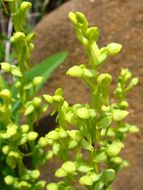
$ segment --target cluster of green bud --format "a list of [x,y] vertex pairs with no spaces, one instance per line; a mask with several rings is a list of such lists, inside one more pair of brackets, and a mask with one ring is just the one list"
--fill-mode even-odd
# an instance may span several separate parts
[[52,104],[57,104],[62,103],[63,104],[64,99],[63,98],[63,94],[62,89],[58,88],[60,89],[57,89],[54,96],[47,95],[43,95],[43,96],[47,103]]
[[5,100],[9,100],[9,102],[12,98],[11,93],[8,89],[4,89],[0,91],[0,97],[4,99]]
[[14,65],[8,64],[10,63],[2,62],[1,65],[1,69],[6,72],[11,74],[13,76],[18,77],[22,77],[23,76],[19,68],[20,67],[18,67]]
[[[117,138],[119,134],[120,127],[113,131],[107,131],[112,125],[112,121],[116,122],[120,122],[124,120],[128,114],[128,111],[117,108],[114,104],[110,106],[102,106],[103,113],[99,119],[99,117],[94,109],[91,109],[89,105],[82,105],[78,104],[71,107],[69,106],[65,107],[61,107],[60,111],[65,113],[63,120],[73,126],[78,126],[80,130],[66,130],[60,127],[48,133],[43,141],[43,147],[48,145],[54,148],[48,152],[48,159],[54,158],[52,156],[57,156],[61,158],[66,157],[65,149],[75,149],[79,148],[87,150],[92,152],[92,157],[94,164],[107,163],[115,166],[106,170],[98,174],[93,172],[95,165],[93,166],[87,162],[85,167],[85,163],[78,163],[77,160],[73,162],[72,161],[68,161],[61,166],[55,173],[55,177],[63,177],[67,178],[70,176],[76,177],[80,174],[77,172],[87,173],[79,179],[79,183],[82,185],[97,187],[101,182],[103,187],[104,186],[111,183],[114,180],[117,169],[121,169],[127,165],[127,161],[122,159],[119,155],[121,151],[124,147],[124,145],[121,140],[121,134],[125,136],[125,131],[121,132],[120,136]],[[98,150],[94,151],[93,144],[97,142],[97,138],[94,134],[95,127],[94,125],[92,131],[88,121],[92,122],[92,120],[97,120],[96,125],[96,129],[101,131],[101,138],[105,138],[106,136],[110,138],[115,138],[112,143],[107,141],[100,141],[102,148]],[[48,95],[44,95],[46,101],[50,104],[55,104],[55,102],[50,100],[54,98],[55,94],[53,97]],[[47,186],[47,190],[52,186],[58,189],[60,188],[59,183],[52,183]],[[128,129],[126,130],[126,134],[132,128],[132,132],[138,132],[138,128],[134,126],[130,128],[128,123]],[[111,173],[111,178],[104,177],[109,175],[109,177]],[[80,159],[84,159],[80,155]],[[105,178],[107,178],[107,183],[105,179]],[[96,176],[94,180],[94,176]],[[61,153],[64,152],[64,154]]]
[[21,180],[20,180],[17,178],[10,175],[7,175],[4,179],[6,185],[11,186],[15,189],[28,189],[33,188],[39,190],[43,189],[45,186],[46,182],[44,180],[38,181],[37,181],[40,175],[40,174],[39,170],[26,170],[23,174]]
[[[0,111],[1,115],[0,124],[0,143],[1,153],[0,160],[2,160],[2,174],[0,174],[0,178],[2,179],[2,188],[6,186],[6,185],[10,186],[10,189],[32,189],[39,190],[44,189],[46,182],[39,179],[40,175],[39,170],[34,169],[45,161],[48,154],[44,153],[44,148],[43,141],[38,137],[38,133],[33,130],[34,122],[38,122],[37,121],[41,114],[47,110],[47,105],[42,105],[42,99],[38,96],[33,98],[39,85],[41,85],[43,78],[42,76],[38,76],[34,77],[31,81],[27,80],[27,75],[26,71],[30,68],[30,57],[31,51],[34,48],[33,41],[35,38],[35,33],[32,32],[27,34],[24,30],[24,26],[26,18],[27,12],[31,6],[31,2],[21,1],[13,1],[13,0],[9,2],[10,10],[11,15],[14,26],[14,31],[13,35],[10,40],[15,50],[17,56],[17,60],[16,64],[9,63],[5,62],[0,63],[1,68],[5,73],[9,73],[11,76],[10,86],[12,82],[12,88],[7,84],[6,88],[0,88]],[[32,163],[33,170],[27,170],[27,165],[25,165],[24,161],[27,156],[34,160],[33,158],[36,157],[38,161]],[[22,121],[25,115],[25,124],[21,124],[21,116],[22,114]],[[39,143],[36,144],[37,140]]]
[[26,35],[24,32],[18,31],[14,33],[10,40],[13,45],[14,45],[16,49],[17,55],[21,55],[18,60],[18,64],[20,65],[21,72],[25,71],[23,70],[28,70],[30,66],[29,64],[30,64],[31,51],[34,49],[34,44],[32,43],[35,37],[35,33],[31,33]]
[[38,119],[39,117],[40,119],[41,114],[46,111],[48,106],[44,104],[42,104],[42,99],[39,97],[34,97],[32,101],[27,101],[24,107],[25,107],[24,115],[27,117],[27,116],[32,120],[36,122]]
[[[82,139],[82,135],[80,131],[76,130],[66,130],[62,128],[58,128],[55,130],[53,130],[48,133],[45,137],[44,141],[42,142],[44,146],[48,144],[48,145],[53,146],[53,149],[48,152],[48,158],[50,152],[50,155],[55,156],[53,155],[58,156],[62,158],[67,156],[65,155],[67,154],[62,154],[64,153],[62,152],[68,148],[69,150],[72,149],[76,148],[80,146],[81,146],[83,140],[85,139]],[[38,143],[38,144],[40,143],[41,144],[40,140]]]
[[120,75],[118,79],[117,87],[115,91],[115,94],[118,98],[121,104],[122,100],[123,102],[129,91],[130,92],[133,88],[133,87],[137,85],[138,81],[138,78],[137,77],[133,77],[132,79],[132,75],[131,71],[128,70],[130,69],[122,69]]
[[30,2],[22,2],[20,6],[20,10],[23,12],[25,12],[30,9],[32,5],[31,4]]
[[[101,73],[97,70],[99,65],[101,66],[104,61],[110,56],[114,56],[120,52],[122,45],[115,43],[111,43],[105,47],[99,49],[97,43],[99,35],[99,29],[96,27],[89,27],[86,17],[81,12],[69,13],[69,17],[75,27],[77,37],[86,50],[89,57],[89,68],[83,64],[78,66],[74,66],[67,71],[68,76],[80,78],[86,83],[90,90],[92,101],[87,104],[76,104],[71,106],[64,100],[62,91],[58,89],[53,96],[49,95],[44,95],[44,98],[48,104],[54,107],[54,112],[58,113],[57,118],[58,128],[50,132],[43,138],[39,139],[38,143],[41,147],[50,146],[53,148],[47,152],[47,159],[51,159],[55,156],[63,160],[61,167],[55,171],[55,176],[58,178],[64,178],[64,182],[60,181],[56,183],[51,183],[47,185],[47,190],[57,190],[64,189],[75,190],[74,181],[86,189],[110,190],[118,172],[125,167],[128,166],[128,162],[121,157],[120,153],[124,147],[123,141],[129,132],[134,133],[139,131],[136,126],[126,123],[125,120],[129,113],[128,108],[128,103],[125,98],[127,93],[137,84],[138,80],[137,78],[132,78],[132,75],[129,70],[125,69],[122,70],[118,80],[117,87],[115,94],[119,101],[112,104],[109,100],[109,91],[112,80],[112,76],[107,73]],[[75,128],[74,129],[68,130],[69,125]],[[74,155],[71,154],[71,148],[74,153]]]
[[42,82],[43,78],[44,77],[38,76],[36,78],[35,76],[32,82],[35,87],[36,87]]
[[[4,175],[4,181],[6,185],[10,186],[14,189],[29,189],[33,187],[37,190],[39,190],[43,189],[46,183],[45,181],[39,181],[39,177],[40,175],[39,170],[27,170],[26,168],[22,169],[23,167],[23,159],[26,154],[22,152],[22,148],[21,150],[20,147],[24,147],[29,145],[34,142],[37,138],[38,137],[38,133],[30,130],[30,126],[26,124],[20,125],[22,126],[16,126],[18,125],[12,123],[8,125],[7,125],[5,130],[3,129],[0,131],[1,151],[3,158],[8,166],[5,167],[9,167],[8,171],[10,171]],[[11,171],[17,170],[20,166],[23,171],[21,176],[19,176],[11,175]]]
[[99,66],[106,61],[109,56],[113,56],[119,53],[122,47],[122,45],[115,43],[111,43],[107,46],[103,48],[99,49],[99,48],[96,43],[99,37],[99,29],[96,27],[88,27],[88,22],[85,16],[85,15],[80,12],[74,12],[76,13],[70,12],[69,15],[69,19],[71,20],[75,27],[77,37],[81,43],[85,48],[89,57],[89,58],[92,68]]

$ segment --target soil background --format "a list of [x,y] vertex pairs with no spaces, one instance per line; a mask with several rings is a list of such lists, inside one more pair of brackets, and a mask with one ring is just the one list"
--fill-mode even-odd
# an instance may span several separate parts
[[[87,58],[83,49],[78,42],[75,36],[74,29],[67,17],[69,11],[82,11],[87,17],[91,26],[98,26],[100,29],[100,34],[99,45],[101,47],[111,42],[117,42],[123,44],[123,50],[119,55],[109,60],[105,65],[102,72],[110,72],[113,76],[112,88],[114,88],[116,83],[117,77],[122,67],[128,67],[132,71],[134,75],[139,77],[139,84],[131,93],[128,98],[130,105],[130,113],[129,122],[140,127],[140,133],[135,135],[130,135],[126,143],[126,148],[123,152],[123,157],[128,159],[131,163],[129,167],[120,173],[114,185],[114,190],[143,190],[143,137],[142,139],[143,130],[143,70],[143,0],[71,0],[49,14],[36,26],[34,30],[37,34],[37,39],[35,43],[36,50],[33,52],[32,61],[33,65],[37,64],[42,60],[56,52],[68,49],[69,55],[66,61],[61,65],[58,68],[42,89],[40,93],[47,93],[52,94],[59,87],[63,88],[65,97],[71,104],[76,103],[81,103],[89,101],[90,98],[88,89],[83,84],[80,80],[71,79],[65,75],[67,69],[76,64],[87,63]],[[42,169],[42,175],[50,181],[52,180],[52,176],[51,172],[56,162],[56,161],[48,166],[44,166]],[[47,121],[40,126],[42,128]]]

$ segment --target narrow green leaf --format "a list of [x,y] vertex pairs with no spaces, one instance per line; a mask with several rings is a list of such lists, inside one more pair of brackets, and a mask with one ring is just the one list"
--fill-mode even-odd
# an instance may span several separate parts
[[[58,66],[59,65],[65,60],[68,54],[67,51],[62,51],[64,52],[60,52],[53,55],[44,60],[40,63],[35,66],[30,70],[26,72],[24,76],[25,78],[25,82],[26,84],[32,81],[34,77],[41,76],[43,79],[39,85],[37,85],[36,92],[39,90],[50,77],[53,72]],[[13,84],[11,88],[12,94],[13,92],[13,97],[16,97],[17,93],[17,89],[15,88],[15,84]],[[18,101],[13,106],[13,112],[14,112],[18,109],[21,104],[18,99]]]
[[29,82],[33,80],[34,77],[39,76],[43,77],[43,79],[41,83],[37,86],[37,91],[41,88],[46,81],[47,80],[49,79],[52,73],[57,67],[59,65],[65,60],[67,56],[67,52],[65,51],[61,52],[60,52],[53,55],[44,60],[40,63],[35,66],[30,70],[25,73],[25,82]]

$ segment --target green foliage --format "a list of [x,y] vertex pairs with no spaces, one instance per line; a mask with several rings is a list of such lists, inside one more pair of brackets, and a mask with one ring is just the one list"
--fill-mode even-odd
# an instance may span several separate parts
[[[96,43],[99,37],[99,31],[97,27],[89,27],[86,17],[80,12],[75,13],[71,12],[69,16],[75,27],[77,38],[84,47],[89,59],[89,65],[84,65],[74,66],[67,71],[67,75],[79,78],[84,81],[90,90],[92,100],[85,104],[76,104],[71,106],[64,98],[62,89],[58,88],[53,96],[46,94],[41,97],[36,95],[37,90],[42,86],[56,66],[65,59],[66,53],[59,53],[30,70],[30,57],[33,46],[34,33],[24,33],[25,14],[32,5],[28,2],[17,1],[9,0],[11,13],[14,25],[15,31],[11,39],[13,47],[16,51],[17,59],[17,66],[10,63],[1,62],[1,66],[2,70],[10,75],[13,83],[12,87],[1,78],[0,101],[0,163],[0,182],[2,189],[13,190],[42,190],[46,187],[49,190],[76,190],[78,184],[78,187],[90,190],[111,190],[113,181],[120,170],[128,165],[127,161],[123,160],[120,153],[124,146],[124,140],[128,132],[138,132],[138,127],[127,123],[125,119],[129,113],[126,98],[127,94],[138,82],[137,78],[132,78],[131,72],[127,69],[123,69],[120,74],[115,92],[116,101],[114,103],[110,101],[109,95],[109,91],[112,80],[112,76],[107,73],[100,73],[99,68],[102,67],[107,58],[115,55],[119,53],[122,47],[120,44],[112,43],[100,49]],[[52,107],[52,114],[57,112],[57,117],[56,119],[58,127],[44,136],[40,137],[34,128],[35,124],[43,113],[46,112],[48,107]],[[62,163],[55,171],[56,182],[48,183],[41,179],[39,170],[40,166],[50,159],[56,158],[61,159]],[[26,157],[30,158],[32,161],[31,169],[28,169],[24,161]],[[54,64],[49,68],[49,62]],[[49,147],[46,152],[45,147]]]

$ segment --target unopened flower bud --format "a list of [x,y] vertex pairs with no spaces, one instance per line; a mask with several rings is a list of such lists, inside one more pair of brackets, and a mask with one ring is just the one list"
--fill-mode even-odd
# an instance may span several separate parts
[[52,158],[53,158],[54,154],[53,151],[48,151],[47,156],[46,154],[46,159],[49,160]]
[[73,77],[82,77],[82,71],[81,67],[77,66],[74,66],[72,67],[68,70],[66,74]]
[[27,137],[28,137],[29,142],[30,141],[34,141],[38,136],[38,133],[33,131],[34,132],[29,132]]
[[46,139],[44,137],[40,137],[39,142],[38,140],[38,144],[42,149],[42,147],[46,147],[48,143]]
[[46,136],[47,139],[56,140],[60,139],[59,138],[59,136],[58,132],[57,132],[54,130],[53,130],[49,132]]
[[0,96],[6,99],[10,100],[11,98],[11,92],[7,89],[3,89],[5,90],[0,91]]
[[48,95],[43,95],[43,96],[46,101],[47,102],[51,104],[53,103],[54,99],[52,96]]
[[35,44],[31,43],[30,44],[29,48],[30,46],[30,50],[33,50],[35,46],[33,45]]
[[24,39],[25,39],[25,34],[22,32],[16,32],[11,38],[11,42],[15,42],[20,41]]
[[8,154],[10,149],[9,145],[5,145],[2,149],[2,151],[6,156]]
[[58,131],[60,139],[61,138],[66,138],[68,135],[66,131],[61,129],[61,130]]
[[29,130],[29,125],[25,124],[21,126],[21,129],[22,133],[27,133]]
[[125,68],[121,70],[121,76],[124,80],[126,82],[132,77],[132,73],[131,72],[128,68]]
[[19,153],[15,151],[11,151],[8,156],[11,157],[15,157],[13,158],[18,159],[20,157]]
[[121,101],[119,105],[121,109],[127,109],[129,105],[127,101]]
[[11,70],[11,65],[10,64],[6,62],[2,62],[1,65],[1,69],[6,72],[10,72]]
[[117,164],[121,164],[122,162],[122,158],[117,156],[118,157],[115,157],[111,158],[111,162],[113,162]]
[[116,121],[120,121],[127,117],[127,116],[129,113],[129,112],[125,110],[115,109],[112,111],[113,120]]
[[92,27],[87,29],[85,34],[87,39],[90,41],[97,41],[99,36],[99,29],[96,27]]
[[99,75],[99,77],[97,79],[98,84],[101,85],[105,86],[110,84],[112,80],[112,76],[110,74],[106,73],[104,74]]
[[18,67],[14,65],[12,65],[11,70],[11,74],[14,76],[18,77],[22,77],[23,75]]
[[137,126],[133,125],[132,125],[130,126],[129,127],[129,132],[134,133],[135,133],[139,132],[139,128]]
[[68,16],[72,23],[76,25],[77,25],[77,21],[76,16],[74,12],[70,12]]
[[111,43],[107,46],[109,53],[109,55],[112,55],[110,56],[118,54],[121,50],[122,49],[122,45],[117,43]]
[[4,180],[7,186],[8,185],[12,185],[15,181],[14,177],[13,177],[9,175],[5,177]]
[[82,69],[83,73],[83,77],[84,76],[88,78],[92,78],[96,76],[97,74],[97,73],[89,69],[85,68]]
[[136,77],[134,77],[131,81],[131,85],[134,86],[136,86],[138,83],[139,79]]
[[14,136],[15,134],[16,136],[17,130],[17,126],[12,126],[7,129],[7,133],[9,136],[10,137]]
[[58,184],[54,183],[50,183],[48,184],[46,189],[49,190],[53,189],[58,190],[59,188],[58,189]]
[[29,2],[22,2],[20,6],[21,11],[26,11],[32,7],[32,4]]
[[62,164],[61,168],[68,173],[74,173],[76,170],[76,164],[74,162],[70,161],[66,161],[66,162]]
[[31,186],[28,182],[24,181],[20,181],[17,185],[17,188],[20,189],[29,189]]
[[21,86],[21,82],[19,81],[18,80],[15,84],[16,88],[19,88]]
[[39,178],[40,174],[39,170],[33,170],[33,172],[32,170],[30,174],[33,179],[35,179]]
[[84,14],[80,12],[76,12],[75,15],[76,13],[76,18],[78,21],[79,27],[83,29],[87,29],[88,25],[88,22]]
[[55,102],[62,102],[63,101],[63,97],[59,95],[54,95],[53,98]]
[[38,181],[35,186],[36,186],[37,189],[44,189],[44,188],[46,184],[47,183],[43,180],[39,181]]
[[43,78],[44,77],[38,76],[36,77],[34,77],[33,82],[34,86],[36,86],[40,84],[42,82]]
[[10,151],[7,157],[6,161],[9,166],[13,169],[16,168],[17,162],[20,156],[18,152],[14,151]]
[[37,97],[35,97],[32,102],[33,102],[34,107],[39,107],[41,103],[41,98]]
[[78,118],[79,117],[82,119],[88,119],[90,116],[89,110],[86,108],[79,108],[77,111]]
[[110,110],[110,106],[105,106],[104,104],[101,108],[102,111],[105,112],[109,112]]
[[123,147],[123,144],[119,142],[120,143],[116,142],[111,143],[113,144],[108,145],[107,150],[106,149],[108,156],[113,157],[118,155]]

